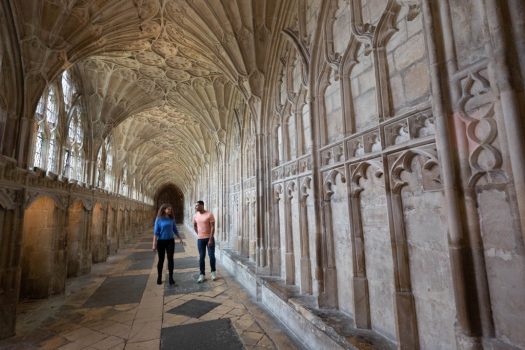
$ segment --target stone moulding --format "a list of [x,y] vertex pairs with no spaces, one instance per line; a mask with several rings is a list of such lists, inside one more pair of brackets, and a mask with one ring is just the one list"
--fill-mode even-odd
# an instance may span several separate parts
[[281,182],[279,181],[294,179],[300,176],[303,176],[311,173],[312,167],[312,159],[311,155],[306,155],[296,159],[273,168],[272,168],[271,172],[272,176],[272,183]]
[[434,142],[435,137],[434,118],[428,108],[420,110],[412,111],[391,119],[382,123],[378,126],[350,136],[323,147],[319,151],[321,163],[320,171],[327,171],[342,164],[352,164],[376,157],[380,154],[389,154],[397,152],[400,150],[414,148]]

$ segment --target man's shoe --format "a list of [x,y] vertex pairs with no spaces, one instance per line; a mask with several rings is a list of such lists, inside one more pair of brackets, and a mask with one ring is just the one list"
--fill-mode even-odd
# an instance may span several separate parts
[[197,283],[202,283],[204,281],[204,277],[206,277],[202,274],[200,274],[199,279],[198,277]]
[[160,275],[159,275],[157,279],[157,284],[160,285],[162,284],[162,279]]
[[170,276],[169,279],[169,283],[170,285],[174,285],[175,283],[174,279],[172,279],[174,278]]
[[214,271],[212,272],[211,273],[211,278],[214,282],[217,278],[217,276],[215,271]]

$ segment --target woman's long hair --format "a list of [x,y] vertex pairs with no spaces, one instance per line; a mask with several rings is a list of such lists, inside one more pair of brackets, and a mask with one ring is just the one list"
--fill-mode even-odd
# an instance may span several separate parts
[[169,216],[172,219],[174,219],[174,214],[172,205],[167,203],[165,203],[160,206],[160,207],[157,214],[157,217],[163,217],[165,214],[165,210],[168,208],[172,208],[171,214],[167,216]]

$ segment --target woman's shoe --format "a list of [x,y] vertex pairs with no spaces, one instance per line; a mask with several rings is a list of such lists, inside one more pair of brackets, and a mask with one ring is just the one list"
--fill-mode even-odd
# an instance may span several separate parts
[[172,276],[170,276],[169,279],[169,283],[170,285],[174,285],[175,283],[175,282]]
[[162,280],[160,274],[157,279],[157,284],[160,285],[162,284]]

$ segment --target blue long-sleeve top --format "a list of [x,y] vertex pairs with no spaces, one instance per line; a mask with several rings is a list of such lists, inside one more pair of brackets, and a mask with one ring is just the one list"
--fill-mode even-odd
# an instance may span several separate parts
[[175,234],[179,239],[181,238],[179,234],[177,229],[175,220],[169,217],[157,217],[155,221],[154,228],[154,233],[157,237],[158,240],[166,240],[173,239]]

